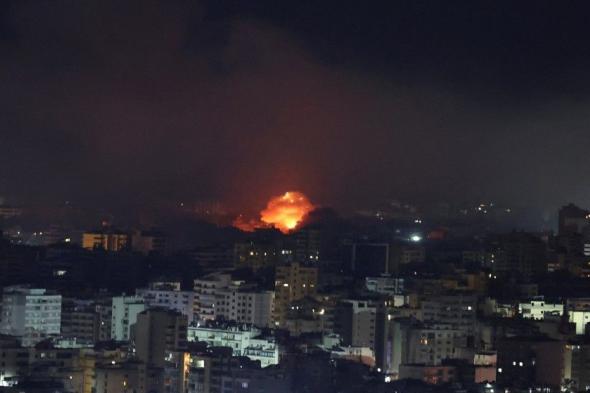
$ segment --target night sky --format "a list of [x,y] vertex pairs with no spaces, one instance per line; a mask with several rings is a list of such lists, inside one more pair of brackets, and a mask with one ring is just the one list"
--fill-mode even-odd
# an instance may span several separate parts
[[552,209],[570,200],[590,206],[590,19],[588,1],[456,1],[210,0],[2,0],[0,4],[0,195],[16,203],[55,203],[66,200],[91,206],[183,200],[219,200],[236,209],[259,209],[270,196],[301,189],[316,203],[352,209],[393,197],[459,200],[485,198]]

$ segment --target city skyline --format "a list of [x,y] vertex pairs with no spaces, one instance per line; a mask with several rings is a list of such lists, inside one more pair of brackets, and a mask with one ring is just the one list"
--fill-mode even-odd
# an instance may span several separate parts
[[590,393],[590,185],[585,183],[590,167],[590,43],[590,2],[542,0],[381,0],[369,1],[323,0],[0,0],[0,393]]

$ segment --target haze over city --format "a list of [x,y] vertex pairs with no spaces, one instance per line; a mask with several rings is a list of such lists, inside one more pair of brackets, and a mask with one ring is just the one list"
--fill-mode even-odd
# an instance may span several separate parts
[[321,204],[351,211],[391,198],[440,200],[490,200],[553,211],[563,202],[563,194],[580,203],[589,203],[588,188],[581,180],[587,168],[588,78],[585,72],[590,59],[585,38],[585,13],[549,2],[462,2],[452,5],[410,1],[374,2],[365,6],[349,2],[235,1],[54,1],[5,1],[0,9],[0,67],[2,131],[0,135],[0,195],[14,204],[72,202],[85,206],[129,206],[178,201],[217,201],[236,211],[257,212],[271,196],[290,190],[301,190]]

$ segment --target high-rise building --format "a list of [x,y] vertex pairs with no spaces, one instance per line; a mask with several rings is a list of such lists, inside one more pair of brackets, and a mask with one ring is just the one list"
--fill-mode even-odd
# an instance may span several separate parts
[[273,309],[275,294],[273,291],[258,291],[243,289],[236,287],[229,287],[227,288],[218,290],[216,296],[216,317],[235,322],[251,324],[258,327],[271,327],[273,324]]
[[315,262],[320,259],[321,237],[321,233],[320,229],[308,227],[297,231],[294,235],[295,243],[295,261]]
[[216,310],[215,305],[217,301],[217,294],[218,290],[227,288],[231,285],[239,285],[233,282],[230,274],[212,273],[204,277],[194,280],[195,304],[195,309],[194,311],[199,321],[216,320]]
[[184,352],[187,348],[187,317],[176,311],[155,308],[143,311],[137,315],[137,320],[134,327],[134,345],[137,359],[150,366],[159,367],[165,367],[168,359],[171,359],[179,353]]
[[259,327],[272,327],[275,293],[272,291],[262,291],[245,285],[243,281],[232,279],[230,274],[211,274],[200,279],[194,280],[195,303],[195,322],[211,321],[217,319],[252,324]]
[[318,271],[318,267],[309,267],[295,262],[290,264],[281,266],[277,266],[275,280],[275,321],[278,326],[283,326],[285,321],[290,304],[294,301],[302,299],[308,296],[315,296],[317,292]]
[[343,300],[337,307],[335,313],[335,331],[341,336],[343,345],[357,347],[368,347],[375,350],[375,340],[377,307],[375,303],[369,300]]
[[571,203],[559,209],[558,218],[558,234],[563,235],[569,232],[578,233],[582,233],[583,229],[589,225],[590,211],[581,208]]
[[65,338],[70,338],[75,339],[80,342],[91,343],[98,342],[100,325],[100,317],[95,305],[94,301],[81,300],[77,299],[63,299],[62,303],[61,324],[61,335]]
[[112,298],[111,334],[110,339],[117,341],[128,341],[130,338],[130,331],[133,324],[136,323],[137,315],[146,309],[146,305],[144,299],[138,296],[121,296]]
[[198,320],[197,316],[195,313],[195,303],[196,295],[194,291],[182,291],[165,287],[154,287],[150,288],[136,289],[136,295],[143,298],[147,307],[159,307],[177,311],[186,316],[189,322],[197,322]]
[[391,244],[387,243],[354,243],[350,245],[350,267],[354,274],[359,277],[376,276],[383,274],[391,273],[395,270]]
[[455,335],[453,339],[455,347],[468,348],[473,348],[475,339],[476,324],[477,296],[472,294],[459,292],[457,293],[451,293],[430,297],[422,302],[422,317],[425,323],[429,325],[444,325],[451,329],[455,329],[461,332],[460,337]]
[[96,300],[95,305],[96,311],[98,315],[98,332],[97,341],[111,341],[112,310],[112,297],[108,296],[102,296]]
[[61,305],[62,299],[61,295],[51,293],[43,289],[23,287],[21,286],[4,287],[2,301],[2,317],[0,323],[0,333],[20,337],[23,346],[31,346],[49,336],[60,334],[61,316]]
[[234,267],[239,268],[249,268],[255,271],[263,268],[275,266],[280,257],[280,250],[274,242],[267,242],[260,241],[256,242],[252,242],[236,243],[234,246]]
[[211,272],[219,270],[232,268],[234,263],[234,251],[232,247],[220,245],[218,246],[200,246],[188,252],[188,256],[194,261],[197,266],[205,272]]
[[547,263],[546,244],[539,238],[531,234],[523,232],[514,232],[509,234],[501,236],[498,241],[498,247],[495,253],[497,257],[493,266],[494,271],[500,273],[518,273],[526,280],[530,279],[536,274],[547,272]]

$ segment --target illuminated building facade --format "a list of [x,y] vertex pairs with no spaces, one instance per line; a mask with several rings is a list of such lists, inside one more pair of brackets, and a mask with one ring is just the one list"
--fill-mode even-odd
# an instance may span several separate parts
[[85,232],[82,237],[82,247],[89,250],[93,250],[97,249],[114,252],[122,250],[130,246],[130,238],[129,234],[123,232],[103,231],[94,231],[90,232]]
[[309,267],[295,262],[290,264],[281,266],[277,266],[275,278],[275,321],[278,326],[283,326],[291,303],[309,296],[310,297],[315,296],[317,292],[318,268],[314,267]]
[[558,317],[563,315],[564,309],[564,304],[557,304],[546,302],[541,299],[537,300],[533,300],[529,302],[525,303],[519,303],[519,313],[522,317],[527,319],[542,320],[550,316]]
[[31,288],[18,286],[4,287],[2,299],[2,312],[0,324],[0,333],[8,335],[20,337],[23,346],[31,346],[47,337],[60,334],[61,322],[61,307],[62,299],[61,295],[51,293],[43,289]]
[[147,307],[159,307],[177,311],[186,316],[190,322],[196,322],[198,319],[195,313],[195,305],[196,293],[193,291],[188,291],[172,290],[161,288],[144,288],[136,290],[136,296],[143,298]]
[[112,298],[111,331],[110,339],[117,341],[128,341],[130,338],[130,333],[132,325],[136,323],[137,315],[146,309],[147,307],[143,298],[139,296],[121,296]]
[[188,341],[193,341],[204,342],[211,347],[228,347],[232,349],[235,356],[244,356],[254,360],[260,361],[262,367],[279,364],[279,349],[278,345],[273,338],[266,338],[261,336],[262,331],[253,326],[242,324],[208,324],[204,326],[188,326]]

